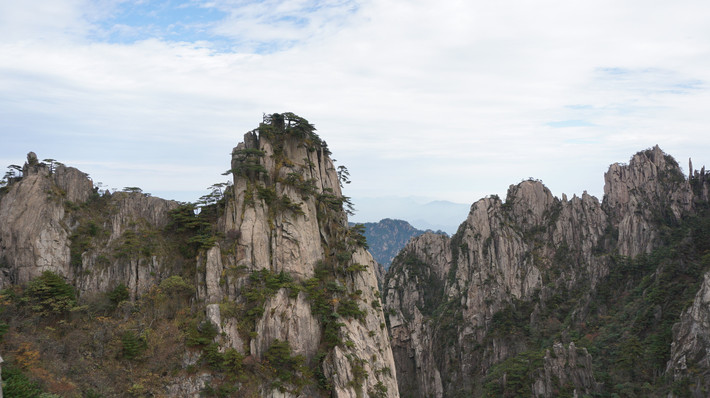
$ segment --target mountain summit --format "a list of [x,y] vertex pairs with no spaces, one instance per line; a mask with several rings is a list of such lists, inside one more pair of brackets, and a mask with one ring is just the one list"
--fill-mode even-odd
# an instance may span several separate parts
[[657,146],[634,155],[628,164],[613,164],[605,175],[604,201],[588,195],[557,198],[537,179],[510,186],[505,201],[495,196],[475,201],[465,222],[451,238],[430,233],[412,239],[394,260],[385,280],[385,303],[401,395],[414,397],[479,396],[543,396],[612,394],[665,396],[671,391],[702,396],[710,386],[710,370],[704,349],[710,349],[706,295],[709,272],[710,214],[708,210],[708,173],[695,171],[687,180],[676,161]]
[[200,206],[155,198],[132,186],[121,192],[100,194],[84,173],[29,155],[22,175],[13,177],[0,191],[0,285],[5,306],[0,319],[8,388],[42,389],[66,396],[125,396],[364,397],[398,397],[394,365],[372,259],[360,230],[347,227],[348,199],[341,194],[339,177],[327,147],[307,120],[290,113],[268,115],[232,152],[229,174],[234,184],[215,184]]

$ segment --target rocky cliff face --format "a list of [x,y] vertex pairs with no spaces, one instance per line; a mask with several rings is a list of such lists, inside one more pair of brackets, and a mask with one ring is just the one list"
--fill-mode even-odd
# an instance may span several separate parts
[[[339,180],[325,143],[316,136],[307,121],[290,114],[273,114],[256,130],[245,135],[244,141],[233,150],[232,165],[234,184],[227,197],[218,228],[233,239],[220,242],[198,262],[201,284],[199,296],[208,303],[233,302],[246,308],[254,305],[245,293],[253,283],[256,275],[278,275],[289,282],[277,287],[263,301],[263,315],[255,317],[252,331],[248,334],[241,333],[222,315],[220,328],[226,330],[225,343],[261,360],[275,341],[288,341],[294,354],[303,356],[321,377],[320,390],[339,397],[358,397],[366,393],[379,396],[397,396],[394,362],[386,332],[375,273],[376,263],[364,247],[364,237],[348,227]],[[311,396],[319,394],[319,388],[311,388],[299,393],[293,388],[289,394],[263,385],[262,396]]]
[[710,358],[708,349],[710,345],[710,273],[706,273],[702,284],[691,306],[682,315],[680,321],[673,328],[674,339],[671,348],[670,359],[667,366],[667,372],[674,380],[688,385],[693,397],[704,397],[710,389]]
[[0,261],[3,265],[0,287],[26,283],[40,275],[44,271],[50,271],[65,277],[83,294],[93,294],[123,284],[129,287],[133,295],[139,294],[173,271],[164,264],[171,262],[171,256],[164,252],[160,255],[141,249],[141,245],[165,246],[156,232],[167,224],[167,211],[178,206],[176,202],[155,198],[139,193],[120,192],[102,197],[97,192],[88,176],[77,169],[60,165],[56,167],[38,161],[35,153],[30,153],[23,169],[23,178],[7,187],[0,200]]
[[[676,389],[681,393],[688,392],[694,397],[705,397],[710,389],[710,359],[708,355],[710,347],[710,272],[705,272],[700,285],[689,307],[682,313],[679,322],[675,323],[672,330],[673,338],[670,353],[670,358],[667,364],[666,372],[680,388]],[[694,171],[690,162],[691,175],[689,181],[694,193],[694,199],[697,208],[708,202],[708,175],[703,167],[700,172]],[[707,239],[699,244],[700,248],[704,254],[702,258],[703,270],[710,264],[710,243]],[[708,228],[706,223],[693,226],[698,229]]]
[[676,161],[657,146],[652,149],[640,152],[633,156],[628,165],[612,164],[605,176],[605,211],[610,217],[613,223],[618,226],[618,250],[620,254],[632,257],[642,253],[648,253],[658,245],[658,231],[654,225],[664,221],[676,221],[693,209],[694,193],[690,186],[690,181],[685,178]]
[[504,202],[497,195],[476,201],[454,237],[428,233],[412,239],[391,264],[382,298],[377,288],[376,267],[360,229],[347,226],[347,200],[326,146],[306,120],[292,114],[271,114],[234,149],[231,161],[232,184],[196,214],[194,205],[162,200],[135,190],[99,195],[86,175],[73,168],[42,163],[31,152],[21,175],[0,191],[0,348],[12,375],[19,366],[54,394],[133,396],[139,395],[280,397],[559,396],[601,394],[628,396],[705,396],[710,386],[710,312],[710,214],[708,173],[693,171],[686,180],[676,162],[657,147],[635,154],[627,165],[613,164],[605,176],[605,196],[602,202],[590,195],[556,198],[540,181],[529,180],[510,187]]
[[[441,396],[496,394],[505,395],[516,388],[536,396],[555,396],[548,379],[554,373],[556,385],[582,393],[595,390],[596,382],[591,366],[580,366],[575,377],[555,364],[546,351],[555,353],[559,346],[550,344],[549,339],[561,339],[567,344],[574,341],[568,333],[587,332],[586,323],[609,315],[616,307],[595,303],[600,291],[605,292],[615,283],[620,267],[638,256],[645,259],[668,238],[671,229],[693,214],[704,199],[698,195],[704,185],[687,180],[674,160],[656,147],[634,155],[628,165],[613,164],[605,176],[605,196],[603,202],[585,193],[580,197],[556,199],[540,181],[530,180],[510,187],[505,203],[495,196],[482,199],[473,204],[467,219],[452,238],[428,234],[412,239],[394,261],[387,275],[385,301],[401,393],[410,396]],[[510,381],[512,369],[518,372],[520,387]]]
[[[24,353],[42,346],[42,363],[35,361],[22,366],[50,391],[68,395],[100,392],[112,396],[172,396],[317,397],[399,397],[393,359],[375,273],[377,264],[368,252],[362,231],[347,227],[348,198],[342,196],[339,178],[327,147],[307,121],[293,114],[272,114],[233,150],[231,164],[232,183],[197,211],[195,205],[157,199],[134,189],[99,196],[87,175],[68,167],[42,163],[31,153],[22,176],[0,191],[0,287],[11,293],[7,312],[0,311],[0,331],[9,329],[5,344],[0,333],[0,349],[12,351],[11,362],[22,363]],[[52,285],[63,301],[34,287]],[[110,382],[119,372],[130,372],[133,379]],[[74,290],[63,286],[66,281],[79,293],[75,303]],[[22,322],[22,316],[31,316],[34,322]]]
[[543,361],[543,367],[539,370],[537,378],[534,382],[532,390],[534,397],[540,397],[555,396],[560,394],[560,386],[576,386],[573,390],[574,394],[590,395],[599,392],[600,387],[593,377],[593,371],[592,358],[585,348],[578,349],[572,341],[566,348],[558,342],[553,345],[552,350],[547,349]]

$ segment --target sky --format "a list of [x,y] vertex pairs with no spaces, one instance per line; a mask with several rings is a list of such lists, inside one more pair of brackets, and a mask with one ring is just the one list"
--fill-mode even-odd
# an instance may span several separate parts
[[348,167],[352,182],[344,188],[359,210],[354,221],[378,221],[377,200],[425,203],[446,201],[463,204],[462,222],[471,203],[491,193],[504,197],[508,187],[530,177],[542,180],[556,196],[580,194],[585,190],[602,200],[604,173],[612,162],[627,162],[633,154],[657,144],[687,171],[689,157],[697,169],[710,162],[710,23],[710,2],[693,0],[661,1],[502,0],[498,1],[340,0],[214,0],[210,1],[146,0],[0,0],[0,165],[22,164],[29,150],[83,170],[106,189],[137,186],[155,196],[194,202],[212,184],[225,181],[232,148],[270,112],[293,112],[313,122],[339,164]]

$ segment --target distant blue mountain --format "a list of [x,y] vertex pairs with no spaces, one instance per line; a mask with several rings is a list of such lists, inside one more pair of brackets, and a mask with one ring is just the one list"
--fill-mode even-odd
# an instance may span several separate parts
[[[422,234],[428,231],[416,229],[406,221],[387,218],[375,223],[371,222],[367,223],[362,223],[365,227],[365,235],[370,251],[377,262],[387,270],[392,260],[406,244],[411,238]],[[435,233],[446,234],[442,230]]]
[[415,228],[422,230],[441,230],[451,235],[455,233],[462,221],[466,219],[471,205],[439,200],[432,201],[431,198],[409,197],[389,197],[363,198],[353,197],[352,199],[357,213],[349,220],[358,223],[370,223],[389,218],[393,219],[406,220]]

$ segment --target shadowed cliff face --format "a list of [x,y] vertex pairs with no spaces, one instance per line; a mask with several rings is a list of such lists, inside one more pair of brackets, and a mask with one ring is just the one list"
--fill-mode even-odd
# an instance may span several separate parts
[[[604,385],[594,379],[590,354],[552,345],[553,340],[576,341],[568,335],[574,330],[587,330],[578,326],[615,309],[596,310],[594,301],[599,291],[606,292],[619,271],[633,258],[650,256],[686,218],[696,215],[696,206],[706,206],[705,198],[696,194],[707,183],[687,180],[674,160],[656,147],[634,155],[628,165],[613,164],[605,176],[604,203],[591,196],[555,198],[540,181],[531,180],[510,186],[505,203],[495,196],[479,200],[472,205],[469,215],[452,238],[428,234],[412,239],[393,262],[387,276],[384,293],[393,349],[397,364],[400,393],[406,396],[504,395],[515,390],[517,382],[526,394],[555,395],[550,380],[580,393],[598,392]],[[573,374],[551,359],[557,353],[582,358]],[[524,380],[510,381],[512,369],[523,369]]]

